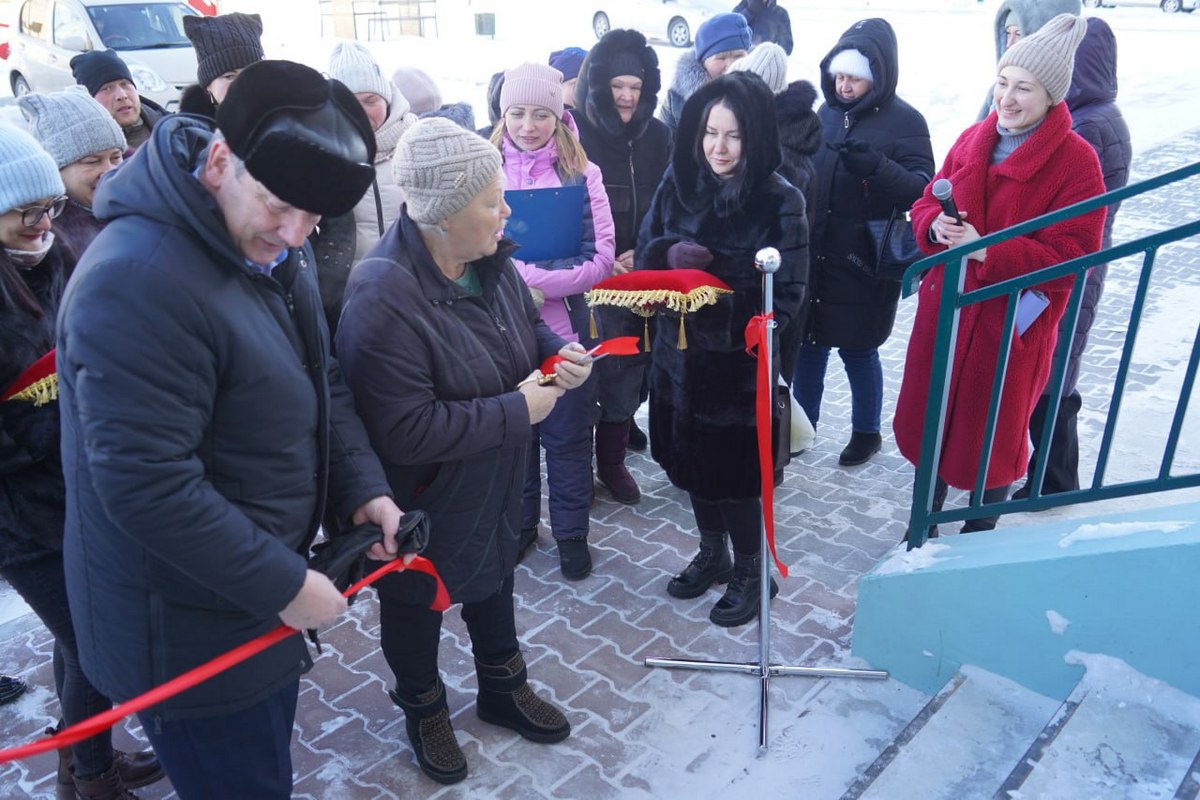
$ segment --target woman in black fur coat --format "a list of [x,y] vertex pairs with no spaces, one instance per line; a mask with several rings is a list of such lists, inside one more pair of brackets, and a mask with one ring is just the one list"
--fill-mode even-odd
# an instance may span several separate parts
[[[739,71],[721,76],[697,91],[684,106],[672,162],[655,195],[650,212],[641,229],[635,261],[639,269],[702,268],[727,283],[735,293],[686,317],[686,347],[681,347],[679,317],[661,317],[651,355],[650,434],[652,453],[674,484],[689,493],[700,534],[700,553],[666,587],[673,596],[685,598],[701,596],[711,584],[729,581],[728,589],[709,614],[712,622],[725,627],[745,624],[758,616],[760,587],[760,530],[761,508],[755,415],[755,357],[746,353],[744,331],[750,319],[762,312],[761,277],[753,265],[757,250],[774,246],[783,258],[775,279],[775,317],[782,328],[801,310],[808,266],[808,226],[803,195],[776,172],[782,162],[774,97],[759,76]],[[734,558],[731,566],[725,538],[732,538]],[[776,453],[777,470],[786,462],[787,452]]]

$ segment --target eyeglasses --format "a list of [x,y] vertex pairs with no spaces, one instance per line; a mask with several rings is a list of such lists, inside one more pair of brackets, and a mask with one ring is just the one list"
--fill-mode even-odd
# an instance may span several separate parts
[[48,216],[52,220],[58,218],[64,210],[68,198],[65,194],[52,200],[44,206],[19,209],[21,216],[22,225],[27,228],[32,228],[38,225],[44,216]]

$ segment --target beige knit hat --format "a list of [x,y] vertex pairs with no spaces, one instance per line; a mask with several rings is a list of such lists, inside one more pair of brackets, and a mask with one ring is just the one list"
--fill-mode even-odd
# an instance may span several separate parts
[[354,93],[371,92],[383,97],[386,102],[391,102],[394,90],[392,83],[382,73],[376,61],[369,50],[357,41],[338,42],[332,51],[328,73],[330,77],[343,83]]
[[736,60],[728,67],[728,71],[744,70],[756,74],[763,79],[774,94],[779,94],[786,90],[788,85],[787,74],[787,54],[779,45],[772,42],[762,42],[754,47],[748,54]]
[[415,221],[428,224],[439,223],[468,205],[471,200],[501,173],[502,160],[499,150],[487,140],[445,118],[433,117],[420,120],[405,132],[397,147],[392,163],[394,181],[406,194],[408,216]]
[[998,73],[1007,66],[1016,66],[1028,70],[1046,89],[1054,106],[1065,98],[1071,82],[1076,48],[1085,36],[1087,28],[1086,18],[1070,14],[1060,14],[1046,23],[1033,34],[1019,40],[1002,55],[997,66]]

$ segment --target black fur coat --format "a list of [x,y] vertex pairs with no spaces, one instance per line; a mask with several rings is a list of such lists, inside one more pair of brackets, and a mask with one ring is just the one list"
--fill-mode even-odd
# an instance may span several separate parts
[[[666,269],[668,248],[684,240],[705,246],[714,256],[706,270],[727,283],[735,293],[686,316],[686,348],[679,348],[680,320],[676,314],[661,315],[652,351],[650,423],[651,452],[675,485],[707,500],[749,499],[760,495],[754,409],[756,358],[745,351],[745,329],[751,318],[762,312],[761,277],[753,264],[758,249],[774,246],[783,259],[774,281],[774,313],[781,328],[802,309],[808,266],[808,227],[803,194],[777,173],[781,159],[774,99],[763,80],[745,71],[722,76],[697,91],[683,108],[674,156],[641,230],[635,262],[638,269]],[[742,136],[743,174],[729,181],[721,181],[694,155],[706,122],[700,118],[708,102],[719,97],[735,113]],[[787,453],[776,453],[777,468],[786,462]]]

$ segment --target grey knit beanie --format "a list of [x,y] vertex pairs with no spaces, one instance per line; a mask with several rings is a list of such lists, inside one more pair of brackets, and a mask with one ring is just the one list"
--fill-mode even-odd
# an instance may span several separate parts
[[762,42],[754,47],[747,55],[735,61],[728,67],[728,71],[749,71],[761,77],[775,95],[787,90],[787,55],[783,48],[772,42]]
[[30,134],[12,125],[0,124],[0,212],[7,212],[39,200],[60,196],[66,192],[55,162]]
[[438,117],[421,119],[405,132],[396,149],[392,164],[394,181],[405,192],[408,214],[414,221],[429,224],[439,223],[468,205],[472,199],[500,174],[502,160],[499,150],[487,140],[447,119]]
[[1075,51],[1086,34],[1087,23],[1085,18],[1069,14],[1060,14],[1049,21],[1034,33],[1019,40],[1001,56],[997,69],[998,73],[1007,66],[1016,66],[1028,70],[1046,89],[1054,106],[1065,98],[1072,79]]
[[383,97],[390,105],[395,90],[393,85],[382,73],[376,61],[368,49],[356,40],[336,44],[331,54],[328,77],[341,81],[354,93],[371,92]]
[[61,91],[47,94],[33,93],[18,98],[17,103],[29,124],[31,133],[54,160],[60,169],[87,156],[118,148],[124,151],[127,145],[122,129],[108,111],[88,93],[84,87],[76,85]]

